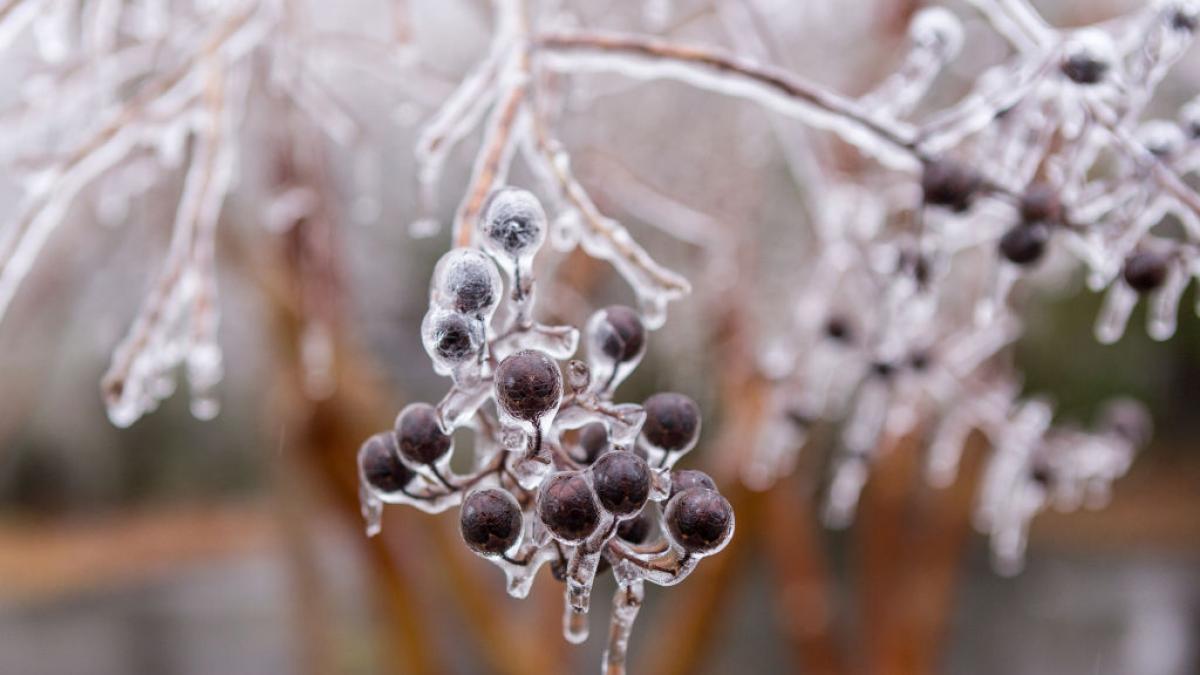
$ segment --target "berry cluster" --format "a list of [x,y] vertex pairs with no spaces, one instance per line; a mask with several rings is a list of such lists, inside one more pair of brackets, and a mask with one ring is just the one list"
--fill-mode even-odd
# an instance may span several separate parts
[[979,3],[992,26],[1011,43],[1012,56],[979,77],[973,95],[925,119],[913,119],[914,104],[953,59],[964,32],[956,16],[939,7],[920,11],[910,26],[912,69],[902,69],[866,99],[876,104],[874,123],[907,140],[914,172],[869,172],[882,188],[866,190],[863,176],[822,175],[824,189],[812,197],[818,243],[800,273],[794,314],[764,351],[763,370],[773,382],[770,413],[743,476],[749,485],[762,488],[791,467],[812,426],[824,420],[841,426],[823,513],[830,526],[849,525],[875,456],[902,437],[926,443],[927,479],[938,487],[954,482],[966,440],[977,431],[991,444],[974,522],[990,537],[997,568],[1008,573],[1019,569],[1030,518],[1051,504],[1064,508],[1100,506],[1149,433],[1146,413],[1131,402],[1115,402],[1090,431],[1052,425],[1054,411],[1047,401],[1021,396],[1021,377],[1005,354],[1023,331],[1019,307],[1028,290],[1069,279],[1078,269],[1092,291],[1107,291],[1094,333],[1105,344],[1121,339],[1136,303],[1146,301],[1148,335],[1162,341],[1174,334],[1184,289],[1200,275],[1200,200],[1184,179],[1200,166],[1200,98],[1182,106],[1176,119],[1142,119],[1166,74],[1193,43],[1200,3],[1189,0],[1160,0],[1124,17],[1092,27],[1057,30],[1025,3]]
[[[369,534],[378,533],[383,503],[408,504],[433,514],[459,505],[462,538],[470,549],[505,570],[510,595],[525,597],[539,568],[548,563],[555,577],[566,583],[564,633],[571,642],[585,641],[592,583],[596,575],[611,570],[618,583],[606,668],[621,670],[630,628],[642,600],[644,581],[670,586],[685,578],[702,558],[720,551],[733,536],[733,509],[706,474],[672,467],[696,445],[700,431],[700,409],[689,397],[675,393],[657,393],[641,404],[614,404],[613,391],[636,368],[646,350],[647,330],[639,314],[626,306],[611,306],[595,312],[586,324],[587,361],[569,360],[565,379],[557,360],[571,358],[579,338],[574,328],[537,324],[532,318],[535,289],[532,261],[545,238],[547,221],[539,201],[529,192],[504,187],[490,196],[474,234],[480,248],[457,248],[443,255],[435,269],[421,337],[437,372],[453,379],[452,389],[437,406],[416,402],[402,409],[392,430],[371,436],[358,453],[362,503]],[[450,470],[454,431],[462,427],[475,432],[474,470],[463,475]],[[497,264],[508,278],[506,294]]]

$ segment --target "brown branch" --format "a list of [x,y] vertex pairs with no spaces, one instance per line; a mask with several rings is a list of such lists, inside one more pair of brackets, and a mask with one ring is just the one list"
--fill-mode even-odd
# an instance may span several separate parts
[[[504,170],[504,162],[510,157],[514,141],[514,128],[523,110],[528,90],[527,81],[523,78],[510,87],[501,98],[489,121],[484,133],[487,144],[478,156],[469,187],[456,215],[453,240],[456,247],[471,246],[474,224],[479,217],[489,194],[497,187],[497,179]],[[518,60],[527,63],[529,54],[523,54]]]
[[861,654],[868,673],[897,673],[895,660],[899,637],[889,632],[896,610],[896,598],[901,567],[899,563],[908,537],[910,497],[918,471],[918,437],[911,433],[901,438],[883,439],[869,479],[862,494],[855,530],[858,575],[855,582],[859,590],[860,625],[864,646]]
[[812,495],[801,491],[795,480],[787,480],[775,485],[767,496],[766,512],[763,517],[763,547],[770,556],[777,590],[775,599],[782,631],[791,643],[804,672],[816,675],[840,675],[847,672],[847,665],[835,638],[835,610],[832,590],[834,585],[822,546],[818,521],[811,502]]
[[[72,151],[56,170],[55,185],[26,207],[4,239],[0,239],[0,286],[18,284],[23,271],[18,270],[12,280],[14,253],[22,244],[34,224],[56,200],[70,199],[83,185],[70,185],[68,179],[75,171],[88,168],[87,161],[143,115],[149,107],[166,96],[192,72],[199,61],[211,57],[248,22],[254,13],[251,7],[219,25],[193,55],[172,71],[146,85],[106,123]],[[16,288],[10,288],[6,294],[0,290],[0,318]],[[111,163],[98,169],[103,171]],[[84,174],[89,180],[95,177]]]
[[535,145],[546,169],[559,186],[561,195],[581,217],[583,225],[609,242],[618,257],[647,276],[668,293],[682,295],[690,292],[690,285],[682,277],[659,266],[647,252],[629,236],[617,236],[622,227],[601,212],[575,177],[567,162],[561,161],[556,142],[551,138],[545,121],[538,110],[536,105],[532,105],[530,113],[530,119]]
[[[801,104],[856,125],[878,139],[919,159],[923,159],[909,131],[882,120],[873,119],[852,100],[808,82],[782,69],[741,58],[727,52],[711,48],[678,44],[628,33],[547,33],[537,38],[534,44],[541,51],[564,54],[579,53],[621,57],[645,63],[680,66],[758,86],[765,92],[791,105]],[[676,79],[704,88],[717,88],[697,81],[684,70],[665,70],[655,71],[655,76]],[[604,70],[621,70],[618,66],[605,64]]]

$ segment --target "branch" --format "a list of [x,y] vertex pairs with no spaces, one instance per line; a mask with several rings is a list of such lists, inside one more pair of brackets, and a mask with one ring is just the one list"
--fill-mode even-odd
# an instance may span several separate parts
[[[641,296],[642,280],[649,283],[668,298],[678,298],[690,292],[690,284],[681,276],[662,267],[632,238],[624,227],[601,212],[572,172],[569,160],[556,142],[550,137],[545,121],[532,105],[531,122],[534,145],[542,160],[541,165],[548,177],[559,186],[561,197],[581,216],[582,224],[592,235],[605,241],[612,255],[597,255],[611,261]],[[589,250],[594,256],[596,251]]]
[[125,157],[142,135],[136,125],[154,105],[169,101],[175,114],[186,107],[194,94],[187,86],[199,87],[193,77],[197,62],[214,55],[249,22],[255,12],[247,8],[220,25],[194,54],[181,65],[145,87],[69,155],[62,164],[48,173],[48,179],[31,198],[16,221],[0,241],[0,318],[1,320],[17,288],[32,266],[46,240],[65,215],[72,199],[84,186]]
[[835,132],[846,141],[891,166],[909,168],[924,157],[915,144],[915,130],[908,124],[894,120],[877,118],[861,108],[856,102],[778,68],[743,59],[722,50],[678,44],[642,36],[614,33],[580,33],[545,34],[536,39],[535,47],[549,57],[545,60],[552,69],[568,72],[616,72],[639,79],[675,79],[701,88],[736,97],[751,99],[777,112]]
[[[503,183],[515,146],[514,128],[523,110],[528,91],[528,81],[523,79],[506,90],[489,120],[484,137],[484,145],[476,160],[468,189],[455,217],[453,240],[455,246],[470,246],[472,239],[473,225],[480,215],[487,197],[499,184]],[[528,55],[521,55],[520,60],[528,59]]]

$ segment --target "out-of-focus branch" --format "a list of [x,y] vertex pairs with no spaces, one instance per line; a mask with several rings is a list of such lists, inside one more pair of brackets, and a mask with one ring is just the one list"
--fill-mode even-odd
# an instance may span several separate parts
[[690,291],[690,284],[680,276],[659,266],[639,244],[616,222],[602,214],[583,187],[575,177],[563,152],[556,142],[551,138],[545,121],[537,111],[534,105],[530,118],[535,146],[543,161],[543,166],[559,187],[561,196],[582,219],[584,227],[588,228],[594,236],[600,237],[610,245],[614,254],[622,264],[648,277],[654,284],[673,297],[678,297]]
[[89,591],[109,585],[139,582],[169,572],[182,563],[190,564],[269,550],[273,534],[273,521],[264,507],[256,502],[209,507],[193,507],[59,523],[37,522],[21,524],[8,522],[0,523],[0,576],[6,580],[0,588],[0,597],[28,600],[55,600],[77,592]]
[[556,63],[554,58],[546,60],[549,66],[573,71],[586,70],[616,71],[631,77],[675,79],[725,94],[752,98],[784,114],[803,118],[812,123],[830,128],[858,147],[875,142],[888,146],[892,152],[918,159],[923,158],[915,143],[915,132],[909,125],[893,120],[876,119],[851,100],[806,81],[784,70],[750,61],[716,49],[676,44],[648,37],[615,33],[556,33],[539,36],[533,43],[539,50],[552,57],[567,56],[569,61]]
[[776,600],[777,614],[783,631],[791,643],[804,672],[819,675],[840,675],[846,673],[847,666],[835,637],[834,585],[822,548],[817,517],[811,503],[811,495],[804,494],[794,480],[781,482],[767,494],[762,541],[765,552],[770,555],[777,586]]
[[141,134],[135,123],[157,105],[165,102],[170,104],[170,114],[179,114],[198,92],[200,81],[189,77],[201,61],[216,60],[215,55],[254,17],[254,7],[248,7],[221,23],[192,55],[176,68],[143,86],[135,96],[73,150],[62,163],[51,170],[46,185],[33,195],[0,241],[0,319],[4,316],[15,290],[33,264],[45,241],[64,215],[71,198],[85,185],[105,170],[120,161],[137,142]]

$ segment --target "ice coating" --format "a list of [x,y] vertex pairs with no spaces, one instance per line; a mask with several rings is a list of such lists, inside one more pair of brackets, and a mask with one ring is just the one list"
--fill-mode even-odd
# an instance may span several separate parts
[[[426,217],[449,152],[481,125],[485,127],[463,211],[477,217],[487,195],[503,182],[518,151],[536,174],[550,203],[552,244],[610,261],[629,284],[630,301],[649,330],[663,324],[668,304],[688,294],[689,282],[652,259],[661,251],[639,244],[641,220],[690,245],[733,250],[732,226],[650,190],[636,174],[616,191],[575,178],[570,150],[558,138],[558,97],[592,88],[583,71],[603,71],[631,81],[664,77],[783,114],[769,119],[813,221],[813,253],[784,281],[798,296],[773,309],[754,363],[770,381],[767,412],[743,475],[757,488],[790,471],[813,423],[841,423],[828,511],[849,516],[880,448],[932,428],[928,472],[938,486],[954,482],[965,440],[978,430],[996,448],[1018,425],[1020,375],[1008,361],[1008,345],[1021,334],[1020,310],[1028,293],[1078,271],[1106,301],[1096,320],[1101,342],[1119,341],[1142,303],[1148,335],[1160,341],[1175,333],[1181,299],[1199,271],[1200,202],[1194,189],[1200,119],[1195,101],[1173,116],[1154,92],[1191,45],[1199,12],[1191,0],[1158,0],[1096,26],[1060,29],[1044,21],[1028,0],[972,0],[971,31],[993,31],[1012,47],[979,77],[970,95],[937,111],[925,98],[964,41],[955,14],[937,7],[916,12],[892,73],[854,101],[794,75],[769,47],[776,24],[741,31],[730,31],[737,52],[634,34],[550,33],[560,22],[514,0],[499,0],[488,52],[422,130],[416,151]],[[87,83],[101,83],[99,104],[79,134],[18,172],[15,212],[0,238],[0,313],[71,211],[95,194],[97,216],[106,224],[119,223],[161,174],[183,178],[170,250],[104,381],[103,393],[112,421],[127,426],[178,389],[191,389],[193,414],[206,420],[219,412],[216,391],[223,374],[213,231],[240,164],[228,142],[245,112],[247,71],[265,61],[271,83],[306,122],[354,155],[350,175],[354,219],[369,221],[378,213],[379,155],[354,143],[365,130],[329,90],[276,58],[291,51],[277,1],[193,4],[203,21],[190,33],[173,33],[172,3],[99,3],[86,14],[98,24],[77,37],[72,3],[13,2],[0,19],[0,49],[27,35],[32,55],[66,74],[82,63],[81,77],[22,81],[17,98],[37,98],[57,84],[55,103],[66,110],[93,99]],[[429,315],[434,368],[455,381],[436,408],[443,429],[489,426],[490,451],[525,448],[527,438],[489,418],[496,365],[525,348],[561,361],[576,355],[578,330],[535,322],[532,263],[515,288],[525,304],[495,316],[452,301]],[[631,447],[647,420],[641,405],[612,402],[612,389],[627,373],[595,358],[588,344],[589,369],[572,369],[547,442],[561,449],[576,426],[600,424],[614,445]],[[966,213],[931,207],[916,185],[919,166],[952,156],[984,178]],[[301,347],[308,396],[327,396],[334,381],[334,323],[306,315]],[[1123,470],[1110,445],[1054,426],[1043,435],[1061,452],[1111,467],[1070,492],[1100,497]],[[319,188],[303,183],[282,191],[266,209],[271,232],[289,233],[314,216]],[[889,168],[864,164],[854,177],[828,170],[818,152],[828,128]],[[1033,484],[1011,480],[1010,522],[1020,522],[1053,496],[1039,464]],[[1062,206],[1062,216],[1033,230],[1017,204],[1033,182],[1044,185]],[[422,476],[406,498],[433,510],[456,498]],[[1127,274],[1131,254],[1161,248],[1169,261],[1160,275]],[[785,18],[788,3],[722,3],[719,15],[765,9],[772,19]],[[30,137],[57,136],[55,116],[34,114],[20,121]],[[643,2],[649,28],[669,28],[673,2]],[[1019,527],[994,538],[1009,568],[1023,546]],[[1006,232],[1046,236],[1042,248],[998,247]],[[532,481],[523,468],[501,466],[480,482]],[[483,237],[454,238],[458,258],[478,257]],[[764,133],[746,133],[745,155],[763,157]],[[541,557],[523,566],[505,561],[519,588]],[[836,309],[847,314],[838,332],[819,327]],[[596,202],[631,215],[628,227],[597,209]],[[363,508],[376,518],[383,502],[368,493]],[[736,280],[739,270],[728,266],[704,275]],[[28,160],[5,138],[4,159]],[[431,100],[402,103],[405,119]],[[549,87],[532,75],[550,71],[558,82]],[[428,234],[437,222],[423,217],[419,229]]]
[[590,371],[603,374],[592,381],[598,394],[611,396],[611,392],[636,368],[645,353],[646,343],[646,329],[637,313],[632,309],[621,306],[614,306],[597,311],[589,320],[586,329]]
[[[452,386],[438,404],[410,403],[398,415],[394,429],[370,437],[359,450],[360,501],[368,535],[381,532],[384,504],[404,504],[434,514],[459,506],[459,526],[466,546],[504,571],[508,593],[525,598],[539,570],[548,564],[564,585],[563,633],[573,644],[587,640],[592,587],[597,575],[612,570],[620,583],[604,663],[609,672],[622,672],[632,624],[644,596],[644,582],[673,586],[687,576],[703,557],[717,553],[733,537],[733,510],[708,477],[672,497],[671,466],[698,444],[700,408],[684,394],[660,394],[646,401],[654,416],[648,425],[647,406],[613,401],[615,387],[639,365],[649,339],[644,314],[622,305],[598,309],[587,322],[588,361],[559,362],[574,355],[579,331],[571,326],[548,326],[532,321],[537,295],[531,260],[545,236],[545,217],[533,194],[505,187],[490,198],[478,241],[483,250],[462,247],[443,255],[435,269],[421,337],[435,372],[452,377]],[[472,470],[458,474],[450,466],[455,447],[450,434],[457,429],[470,429],[475,437]],[[494,259],[509,276],[513,292],[503,293]]]
[[547,237],[548,222],[545,212],[537,198],[527,191],[513,188],[502,188],[491,195],[481,215],[479,222],[479,240],[484,250],[496,260],[509,276],[514,298],[520,300],[530,293],[528,286],[532,283],[532,260]]
[[491,319],[499,303],[503,290],[502,281],[494,263],[480,251],[467,248],[458,248],[445,253],[436,265],[430,291],[430,304],[476,318],[486,325]]

